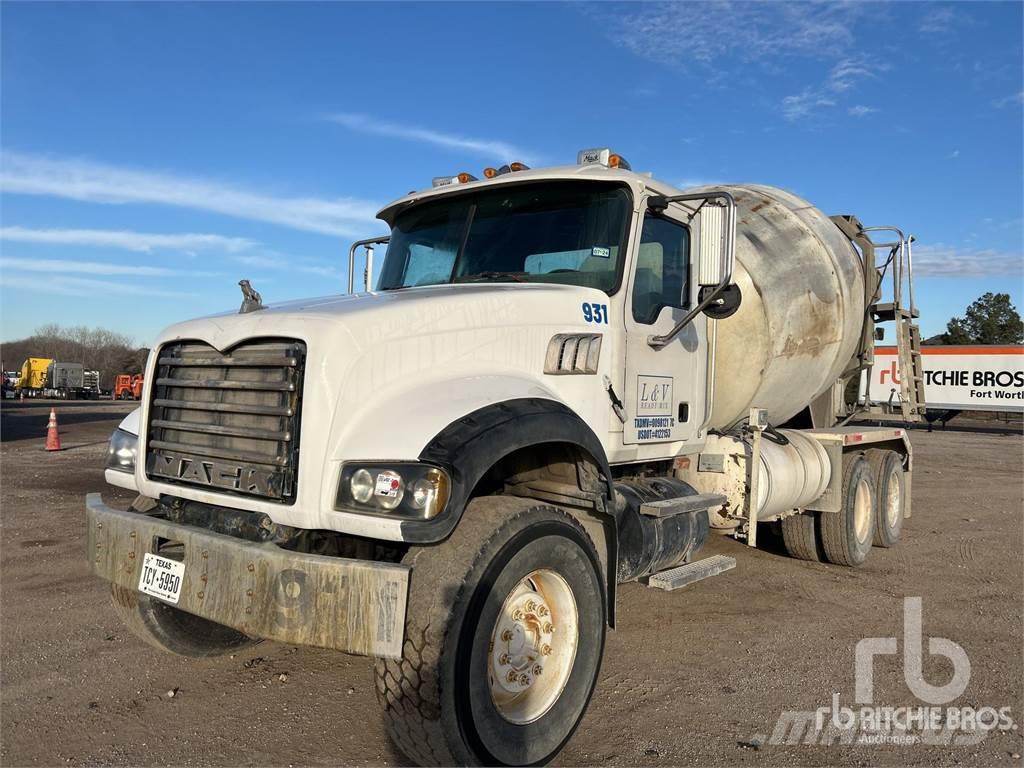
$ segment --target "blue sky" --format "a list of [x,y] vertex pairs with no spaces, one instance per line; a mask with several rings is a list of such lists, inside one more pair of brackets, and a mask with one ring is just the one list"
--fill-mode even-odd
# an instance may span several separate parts
[[376,209],[437,176],[514,160],[537,164],[568,164],[581,147],[611,145],[639,169],[676,184],[752,181],[790,188],[830,213],[855,213],[867,224],[898,224],[917,234],[917,292],[925,335],[941,331],[949,317],[985,291],[1007,291],[1024,311],[1022,7],[1020,3],[877,3],[821,4],[692,2],[676,4],[159,4],[3,4],[0,84],[0,316],[3,339],[19,338],[46,322],[109,327],[146,344],[166,324],[238,305],[237,279],[249,277],[267,301],[342,292],[348,245],[355,238],[382,233]]

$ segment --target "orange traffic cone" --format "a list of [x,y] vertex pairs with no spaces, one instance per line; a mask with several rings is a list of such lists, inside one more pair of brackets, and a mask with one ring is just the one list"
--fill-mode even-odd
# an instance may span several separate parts
[[47,431],[47,436],[45,450],[50,451],[61,451],[61,444],[58,428],[57,417],[55,409],[51,408]]

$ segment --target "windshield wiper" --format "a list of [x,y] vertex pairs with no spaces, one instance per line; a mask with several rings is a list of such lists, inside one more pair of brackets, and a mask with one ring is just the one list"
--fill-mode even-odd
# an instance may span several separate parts
[[493,271],[485,271],[456,278],[455,282],[493,281],[512,280],[516,282],[527,282],[521,278],[529,273],[523,272]]

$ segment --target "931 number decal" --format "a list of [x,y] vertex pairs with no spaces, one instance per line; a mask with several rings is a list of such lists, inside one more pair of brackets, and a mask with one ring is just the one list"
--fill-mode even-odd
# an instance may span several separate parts
[[582,303],[582,311],[584,320],[589,323],[608,324],[608,308],[606,304],[590,303]]

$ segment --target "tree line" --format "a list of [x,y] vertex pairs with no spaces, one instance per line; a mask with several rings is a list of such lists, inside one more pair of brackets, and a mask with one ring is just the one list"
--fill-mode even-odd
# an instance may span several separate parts
[[57,324],[48,324],[37,328],[30,337],[0,344],[0,357],[4,371],[19,370],[27,357],[50,358],[60,362],[82,363],[86,370],[99,370],[101,375],[100,386],[104,389],[112,389],[115,376],[121,373],[143,373],[149,349],[136,346],[130,336],[101,328],[91,328],[84,326],[63,327]]

